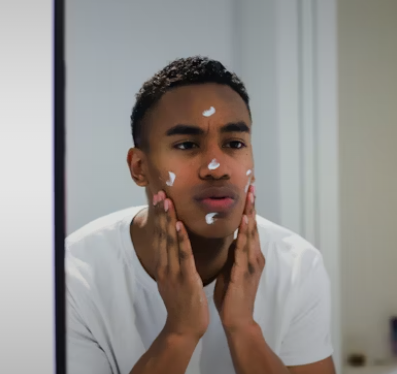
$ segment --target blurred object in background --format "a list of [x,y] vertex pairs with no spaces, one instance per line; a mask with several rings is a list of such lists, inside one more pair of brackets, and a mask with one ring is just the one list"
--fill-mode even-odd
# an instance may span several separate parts
[[355,337],[361,337],[366,348],[367,366],[361,371],[369,374],[397,372],[392,365],[391,335],[390,317],[397,314],[397,251],[395,238],[397,217],[397,60],[397,0],[338,0],[339,114],[340,176],[340,205],[342,292],[342,329],[344,357],[357,351]]
[[397,360],[397,317],[393,317],[390,319],[391,337],[391,347],[392,353],[395,357]]

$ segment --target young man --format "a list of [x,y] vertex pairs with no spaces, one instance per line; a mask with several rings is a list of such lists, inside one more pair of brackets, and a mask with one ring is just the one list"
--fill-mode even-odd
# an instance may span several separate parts
[[127,159],[131,175],[136,184],[145,188],[149,205],[127,209],[96,220],[69,236],[66,241],[67,307],[67,363],[69,374],[169,374],[232,374],[334,374],[329,328],[330,316],[330,297],[329,282],[320,253],[301,237],[257,215],[255,209],[254,168],[251,137],[252,126],[248,95],[242,82],[219,62],[199,57],[192,57],[172,62],[142,86],[130,119],[135,147],[129,150]]

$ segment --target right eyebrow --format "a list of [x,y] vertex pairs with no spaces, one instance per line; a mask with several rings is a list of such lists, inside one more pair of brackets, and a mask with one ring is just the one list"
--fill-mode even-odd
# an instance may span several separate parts
[[204,130],[197,126],[183,124],[179,124],[167,130],[166,133],[167,136],[182,135],[200,135],[204,134]]

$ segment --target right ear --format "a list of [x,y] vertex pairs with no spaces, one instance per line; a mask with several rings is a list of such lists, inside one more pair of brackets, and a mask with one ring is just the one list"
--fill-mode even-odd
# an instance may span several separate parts
[[144,164],[145,156],[141,149],[136,148],[132,148],[128,150],[127,158],[127,162],[130,172],[132,178],[138,186],[143,187],[147,186],[148,182],[144,168]]

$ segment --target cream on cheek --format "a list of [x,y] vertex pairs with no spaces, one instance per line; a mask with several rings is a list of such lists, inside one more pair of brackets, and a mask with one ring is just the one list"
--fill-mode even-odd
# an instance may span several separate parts
[[176,174],[170,171],[168,172],[169,176],[168,180],[166,182],[167,185],[171,187],[174,183],[176,178]]
[[252,176],[252,171],[250,168],[248,171],[247,169],[246,176],[248,176],[248,180],[246,185],[245,188],[245,193],[247,193],[250,185],[251,184]]

